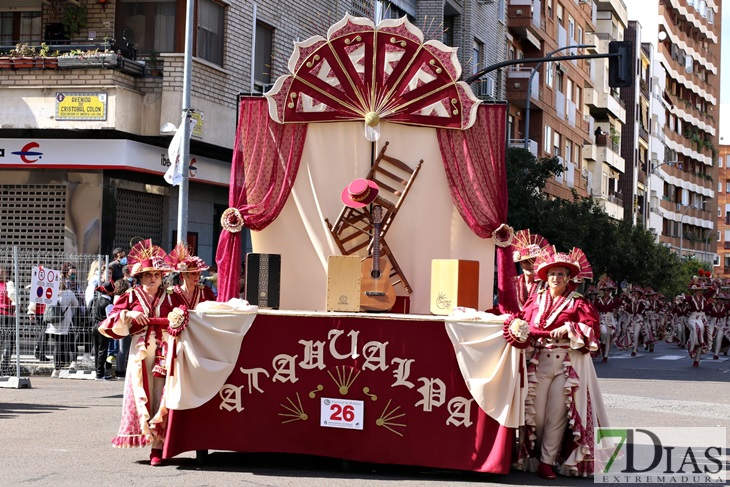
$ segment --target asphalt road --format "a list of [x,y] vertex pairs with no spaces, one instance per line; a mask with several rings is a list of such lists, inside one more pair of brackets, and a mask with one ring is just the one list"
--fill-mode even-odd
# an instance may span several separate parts
[[[84,486],[153,485],[182,487],[235,485],[256,486],[372,486],[389,485],[410,486],[461,486],[473,483],[484,485],[547,485],[533,474],[517,472],[502,476],[425,469],[421,467],[382,466],[347,463],[338,460],[288,455],[211,452],[205,465],[197,464],[194,453],[183,454],[171,460],[163,467],[150,467],[148,461],[149,449],[112,449],[109,441],[116,433],[121,409],[122,381],[106,382],[89,380],[53,379],[46,375],[30,377],[31,389],[0,388],[0,486]],[[686,353],[673,345],[659,344],[654,353],[641,353],[636,358],[614,350],[607,364],[595,363],[612,426],[722,426],[730,434],[730,357],[721,357],[720,361],[703,360],[699,368],[694,368]],[[560,477],[550,485],[593,485],[592,479],[569,479]]]

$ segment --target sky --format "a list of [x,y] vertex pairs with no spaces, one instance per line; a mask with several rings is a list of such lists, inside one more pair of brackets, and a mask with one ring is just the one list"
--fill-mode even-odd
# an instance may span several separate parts
[[[720,107],[720,127],[719,131],[720,139],[720,144],[726,145],[730,143],[730,4],[724,4],[722,9],[721,56],[721,61],[720,80],[721,84]],[[729,68],[726,73],[722,68],[726,66]]]

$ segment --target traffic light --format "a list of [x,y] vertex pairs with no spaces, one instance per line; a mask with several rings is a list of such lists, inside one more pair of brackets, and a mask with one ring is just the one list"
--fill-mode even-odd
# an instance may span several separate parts
[[609,86],[617,88],[633,86],[635,77],[633,66],[633,42],[629,41],[611,41],[609,44],[609,54],[618,54],[618,56],[609,57]]

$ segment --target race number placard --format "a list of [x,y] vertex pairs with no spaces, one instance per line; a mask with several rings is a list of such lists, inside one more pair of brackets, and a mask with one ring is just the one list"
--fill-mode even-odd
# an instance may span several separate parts
[[321,398],[320,426],[335,428],[352,429],[363,430],[364,401],[358,400],[327,398]]
[[34,303],[49,304],[55,303],[58,297],[58,292],[60,277],[60,272],[56,270],[51,269],[40,266],[32,268],[30,295],[29,300]]

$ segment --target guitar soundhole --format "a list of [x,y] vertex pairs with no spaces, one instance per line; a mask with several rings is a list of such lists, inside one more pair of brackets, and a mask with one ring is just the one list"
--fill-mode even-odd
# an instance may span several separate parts
[[379,279],[381,274],[379,270],[372,270],[371,273],[371,277],[374,279]]

